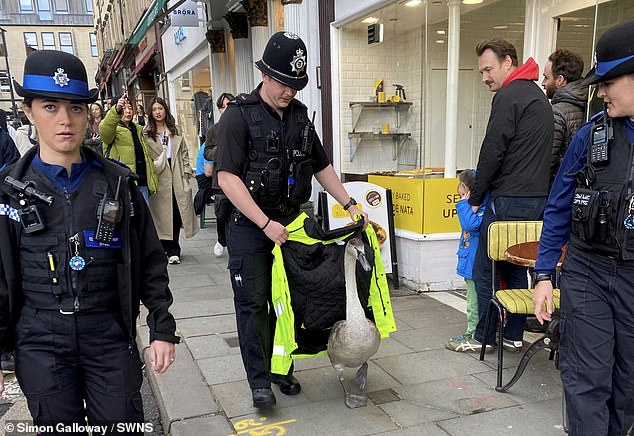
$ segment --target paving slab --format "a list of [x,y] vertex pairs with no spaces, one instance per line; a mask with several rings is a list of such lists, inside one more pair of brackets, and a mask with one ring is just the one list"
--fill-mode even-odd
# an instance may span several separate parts
[[455,417],[459,415],[446,410],[407,400],[392,402],[385,404],[378,405],[399,427],[408,427]]
[[559,436],[565,436],[561,420],[561,399],[550,399],[484,413],[456,418],[438,422],[437,425],[450,435],[489,436],[493,435],[516,436],[538,435]]
[[295,359],[293,362],[295,372],[311,369],[331,366],[330,360],[326,354],[321,356],[306,358]]
[[[215,385],[211,387],[214,395],[222,405],[225,413],[230,418],[232,418],[244,415],[258,414],[258,409],[252,407],[252,394],[247,381],[242,379],[241,381]],[[276,408],[287,408],[311,402],[303,392],[293,396],[288,396],[281,393],[275,384],[272,388],[276,397]],[[297,435],[302,433],[293,433]]]
[[[377,352],[372,358],[373,360],[379,358],[398,355],[410,353],[413,351],[404,344],[396,340],[393,332],[391,337],[381,339],[380,347]],[[423,334],[419,330],[418,335]]]
[[235,313],[233,298],[214,299],[183,302],[176,302],[171,306],[170,311],[176,319],[199,317],[215,315],[222,315]]
[[[169,282],[170,289],[174,288],[175,289],[187,288],[205,286],[211,286],[216,284],[212,278],[210,274],[186,274],[177,276],[171,275],[170,278],[170,284]],[[168,268],[168,273],[171,269],[173,268]],[[176,265],[180,267],[182,265]]]
[[237,332],[235,315],[231,314],[232,315],[222,315],[199,317],[176,320],[177,328],[184,338],[220,333]]
[[429,309],[443,304],[423,294],[415,294],[417,295],[406,296],[394,298],[391,302],[392,304],[392,309],[394,313],[411,310],[418,309],[423,309],[421,310]]
[[333,435],[342,436],[356,436],[369,435],[396,429],[399,427],[379,408],[370,401],[367,407],[351,409],[344,406],[342,400],[328,400],[330,401],[313,402],[287,408],[275,408],[249,415],[230,419],[235,429],[246,433],[248,429],[254,429],[257,424],[260,432],[264,426],[268,425],[271,430],[276,429],[278,433],[259,433],[262,434],[286,434],[281,431],[285,431],[290,435],[315,436]]
[[174,422],[171,427],[171,436],[198,436],[205,435],[222,436],[234,434],[233,427],[225,416],[221,415],[217,415],[215,416],[211,416],[195,418]]
[[419,308],[415,309],[403,311],[397,313],[398,318],[414,328],[422,328],[447,324],[453,324],[459,322],[464,322],[466,326],[466,319],[465,315],[451,307],[441,304],[437,304],[430,310],[422,312]]
[[[344,393],[338,378],[338,372],[331,366],[296,372],[296,376],[301,383],[303,392],[311,401],[334,400],[339,400],[342,406],[344,406]],[[368,369],[367,385],[364,391],[367,393],[400,386],[400,383],[373,362],[369,362]],[[353,392],[357,392],[356,386],[354,385],[353,380],[356,369],[345,369],[345,382],[348,389]]]
[[246,379],[246,373],[244,369],[241,355],[237,354],[235,355],[230,355],[201,359],[197,361],[201,371],[208,385],[214,385]]
[[418,425],[414,426],[386,432],[375,434],[382,436],[448,436],[448,434],[440,428],[437,424],[433,423]]
[[456,323],[446,323],[428,326],[424,328],[418,328],[407,330],[398,330],[391,334],[390,338],[402,344],[411,351],[424,351],[434,349],[445,349],[445,343],[451,338],[459,335],[464,332],[466,325],[465,321]]
[[397,387],[393,390],[404,400],[421,406],[450,411],[455,414],[466,415],[515,406],[518,404],[509,395],[497,392],[489,385],[471,375],[456,377],[451,377],[419,384]]
[[233,298],[233,291],[225,286],[214,285],[216,286],[206,286],[187,288],[180,288],[176,290],[172,289],[172,291],[175,302],[181,303],[188,302],[194,302],[204,300],[214,299]]

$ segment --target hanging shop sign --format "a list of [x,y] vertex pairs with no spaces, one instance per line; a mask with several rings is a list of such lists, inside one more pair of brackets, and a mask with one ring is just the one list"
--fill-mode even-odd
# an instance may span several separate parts
[[196,2],[190,0],[185,2],[177,8],[170,14],[172,26],[193,27],[199,27],[198,12],[198,6]]

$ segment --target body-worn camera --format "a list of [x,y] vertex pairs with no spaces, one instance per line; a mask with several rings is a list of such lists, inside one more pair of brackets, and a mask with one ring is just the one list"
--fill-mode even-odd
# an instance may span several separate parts
[[17,194],[18,201],[21,207],[18,212],[21,224],[26,233],[32,233],[45,229],[45,224],[37,205],[31,204],[31,200],[36,200],[44,203],[49,206],[53,205],[54,197],[38,190],[34,182],[30,181],[23,182],[13,178],[8,175],[3,182],[12,188]]

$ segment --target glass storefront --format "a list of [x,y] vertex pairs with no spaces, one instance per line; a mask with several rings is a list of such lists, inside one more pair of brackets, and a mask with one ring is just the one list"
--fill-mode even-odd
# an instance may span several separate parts
[[[445,155],[445,134],[447,87],[447,64],[449,40],[449,8],[444,3],[408,1],[390,4],[342,27],[340,64],[341,76],[341,140],[342,172],[356,174],[375,172],[393,172],[422,169],[421,172],[443,171]],[[506,39],[515,45],[521,62],[523,55],[526,0],[490,1],[477,5],[460,5],[460,29],[456,153],[458,169],[472,168],[476,166],[480,145],[485,134],[492,93],[481,83],[474,48],[478,41],[496,36]],[[377,24],[380,43],[368,44],[369,24]],[[376,84],[382,81],[383,94],[376,92]]]
[[180,128],[188,144],[190,157],[193,166],[195,162],[197,152],[200,145],[201,127],[200,123],[201,119],[201,112],[210,98],[209,94],[211,86],[211,79],[210,72],[209,61],[206,57],[194,67],[183,74],[174,80],[173,87],[176,104],[176,109],[171,111],[175,114],[177,124]]

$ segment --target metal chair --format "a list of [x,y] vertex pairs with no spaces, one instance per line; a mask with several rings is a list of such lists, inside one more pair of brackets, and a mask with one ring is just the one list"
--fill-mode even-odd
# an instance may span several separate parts
[[[488,255],[492,262],[492,295],[485,318],[485,326],[489,326],[491,319],[491,311],[495,308],[498,313],[498,354],[496,391],[504,392],[508,389],[520,378],[530,359],[538,350],[547,347],[551,349],[551,360],[558,355],[558,329],[546,334],[527,349],[513,378],[506,385],[502,385],[504,346],[503,348],[504,326],[504,320],[506,313],[521,315],[530,315],[534,314],[533,299],[533,289],[529,288],[521,289],[505,289],[497,290],[496,275],[496,262],[508,261],[505,253],[508,248],[519,243],[538,241],[542,230],[542,221],[499,221],[491,224],[488,229],[488,242],[487,249]],[[480,360],[484,360],[487,341],[487,335],[484,335]],[[553,301],[555,308],[559,308],[559,290],[555,288]],[[552,330],[559,325],[552,322]]]

